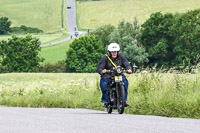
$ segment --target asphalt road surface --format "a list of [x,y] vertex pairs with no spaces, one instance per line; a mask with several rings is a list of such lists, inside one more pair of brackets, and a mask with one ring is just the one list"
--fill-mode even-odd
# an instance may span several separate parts
[[69,32],[74,32],[74,31],[79,29],[77,29],[76,18],[76,11],[75,0],[67,0],[67,8],[68,6],[67,11],[67,23]]
[[169,118],[165,117],[154,116],[134,115],[123,114],[121,115],[117,113],[108,114],[104,111],[99,111],[84,109],[76,109],[54,108],[24,108],[8,107],[4,107],[0,106],[0,133],[200,133],[200,120],[198,119]]
[[67,0],[67,9],[66,7],[67,17],[66,15],[67,20],[68,32],[70,35],[69,37],[62,40],[46,44],[40,46],[43,47],[49,46],[53,45],[68,41],[74,38],[76,38],[75,34],[75,30],[76,32],[77,30],[79,35],[87,33],[86,31],[78,31],[76,20],[76,11],[75,0]]

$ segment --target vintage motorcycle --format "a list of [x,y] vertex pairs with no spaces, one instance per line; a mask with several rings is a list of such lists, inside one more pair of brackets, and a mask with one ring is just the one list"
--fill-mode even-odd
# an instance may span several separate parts
[[109,114],[112,113],[113,108],[114,109],[117,109],[119,114],[123,114],[125,106],[125,92],[124,83],[122,79],[122,75],[127,71],[125,70],[120,66],[116,66],[118,67],[114,67],[111,69],[106,71],[112,74],[112,77],[108,84],[109,96],[109,103],[107,107],[107,111]]

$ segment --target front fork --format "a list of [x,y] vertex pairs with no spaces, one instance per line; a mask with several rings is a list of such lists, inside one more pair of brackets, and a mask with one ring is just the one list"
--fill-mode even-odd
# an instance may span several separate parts
[[120,92],[121,87],[119,86],[124,85],[124,83],[122,80],[121,82],[117,82],[115,86],[115,88],[112,88],[110,85],[109,90],[110,95],[109,93],[110,97],[110,103],[112,104],[116,104],[117,102],[118,99],[119,101],[120,95],[121,90]]
[[121,87],[119,86],[123,85],[124,87],[124,83],[125,82],[121,81],[117,83],[116,84],[116,88],[117,100],[121,99],[120,98],[120,94],[121,90],[120,91]]

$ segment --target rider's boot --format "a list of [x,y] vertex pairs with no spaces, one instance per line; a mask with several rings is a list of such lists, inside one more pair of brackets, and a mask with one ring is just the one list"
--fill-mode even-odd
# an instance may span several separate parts
[[126,101],[125,103],[125,107],[126,107],[130,106]]
[[108,107],[109,103],[104,103],[103,107],[106,108]]

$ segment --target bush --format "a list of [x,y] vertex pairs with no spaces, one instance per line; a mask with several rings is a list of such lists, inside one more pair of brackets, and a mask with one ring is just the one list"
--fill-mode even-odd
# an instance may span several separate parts
[[38,72],[51,73],[64,73],[66,70],[66,65],[64,59],[63,61],[59,61],[55,64],[46,63],[46,64],[40,66],[38,70]]
[[66,63],[68,68],[67,68],[69,72],[96,72],[97,65],[104,52],[103,48],[102,43],[98,38],[99,37],[92,35],[88,35],[90,36],[84,36],[74,40],[70,46],[69,51],[68,49],[67,54]]
[[29,33],[42,33],[43,31],[37,28],[28,27],[24,25],[19,26],[21,27],[12,27],[11,29],[11,33],[24,33],[22,34]]

